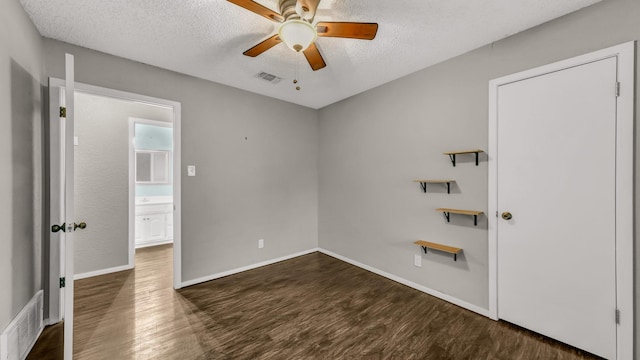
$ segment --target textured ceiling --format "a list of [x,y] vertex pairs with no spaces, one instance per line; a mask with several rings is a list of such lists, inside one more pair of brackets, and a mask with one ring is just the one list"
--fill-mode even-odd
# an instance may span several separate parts
[[[242,52],[277,32],[276,23],[223,0],[19,0],[43,36],[111,54],[317,109],[450,58],[595,3],[601,0],[484,0],[480,1],[458,0],[321,0],[315,21],[351,21],[380,23],[377,36],[373,41],[335,38],[319,38],[317,44],[327,64],[326,68],[313,73],[302,55],[300,59],[282,43],[255,58],[243,56]],[[274,85],[254,75],[264,71],[284,79]],[[299,61],[298,74],[302,90],[296,91],[293,82],[297,61]],[[257,0],[261,4],[277,11],[277,0]]]

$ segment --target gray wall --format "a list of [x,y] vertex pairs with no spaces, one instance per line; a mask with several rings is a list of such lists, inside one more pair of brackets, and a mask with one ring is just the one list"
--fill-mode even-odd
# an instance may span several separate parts
[[9,283],[4,286],[11,291],[0,291],[0,330],[4,329],[12,319],[41,287],[42,231],[42,161],[42,87],[40,82],[41,68],[41,37],[16,0],[9,0],[1,3],[0,10],[0,126],[3,130],[0,134],[0,189],[0,216],[3,224],[0,239],[0,272]]
[[[636,0],[609,0],[413,74],[320,110],[319,246],[355,260],[453,296],[483,308],[488,308],[488,270],[486,217],[476,229],[469,220],[460,219],[456,224],[446,224],[441,216],[432,209],[445,207],[487,210],[487,168],[486,157],[479,167],[466,163],[453,168],[443,151],[475,148],[488,149],[488,80],[498,77],[640,38],[640,3]],[[419,237],[464,247],[464,258],[456,263],[446,256],[429,255],[422,268],[413,267],[413,256],[421,250],[411,242]],[[458,180],[451,195],[439,193],[422,194],[413,178],[450,178]]]
[[[75,54],[76,81],[181,102],[182,110],[182,273],[185,281],[315,248],[317,244],[317,183],[318,115],[314,110],[253,94],[240,90],[45,38],[43,49],[46,76],[62,77],[64,70],[64,52]],[[186,165],[197,165],[197,177],[186,177]],[[257,240],[265,238],[265,249],[258,249]]]
[[[468,163],[452,168],[442,151],[487,146],[487,84],[490,79],[639,38],[640,3],[635,0],[609,0],[437,65],[317,111],[271,99],[45,38],[43,42],[15,0],[8,0],[1,4],[0,61],[0,120],[7,130],[0,142],[0,165],[7,169],[0,177],[1,214],[6,219],[5,236],[0,239],[0,271],[10,276],[12,291],[0,294],[0,329],[4,327],[40,286],[41,236],[37,220],[45,209],[41,204],[41,129],[40,56],[44,56],[44,76],[63,77],[64,52],[76,54],[76,80],[83,82],[182,102],[182,166],[198,165],[198,177],[183,177],[183,281],[320,246],[366,264],[451,295],[484,308],[488,307],[486,219],[477,229],[468,223],[447,224],[431,209],[441,206],[487,209],[487,173],[486,160],[478,168]],[[431,256],[422,269],[413,267],[412,258],[420,249],[410,243],[418,236],[459,245],[465,249],[464,260],[454,264],[450,258]],[[423,195],[411,180],[424,177],[451,177],[459,180],[451,196],[440,193]],[[266,249],[258,250],[256,244],[258,238],[266,238]]]
[[128,265],[129,247],[128,237],[129,205],[128,199],[129,183],[129,117],[134,117],[169,122],[173,121],[173,113],[171,109],[123,100],[81,93],[76,93],[75,103],[76,109],[75,133],[79,141],[79,145],[75,147],[75,200],[76,222],[85,221],[88,225],[86,229],[75,233],[74,264],[75,274],[79,274]]

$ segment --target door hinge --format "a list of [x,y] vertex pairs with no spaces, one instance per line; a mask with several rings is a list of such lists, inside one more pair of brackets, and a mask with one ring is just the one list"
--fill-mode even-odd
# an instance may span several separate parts
[[62,107],[58,108],[60,109],[59,117],[64,118],[66,118],[66,107]]
[[616,324],[620,324],[620,311],[621,310],[617,309],[615,311],[615,318]]
[[620,95],[620,89],[621,85],[620,82],[616,82],[616,97],[619,97]]
[[66,284],[66,278],[64,277],[62,277],[59,279],[60,283],[60,288],[64,288]]

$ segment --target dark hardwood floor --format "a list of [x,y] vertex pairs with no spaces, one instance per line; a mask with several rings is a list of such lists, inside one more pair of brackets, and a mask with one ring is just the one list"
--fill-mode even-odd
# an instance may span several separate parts
[[[507,323],[494,321],[325,255],[316,253],[176,291],[172,289],[171,260],[171,245],[137,250],[136,269],[77,281],[76,286],[74,359],[416,359],[598,359],[591,355]],[[28,359],[61,359],[61,325],[46,329]]]

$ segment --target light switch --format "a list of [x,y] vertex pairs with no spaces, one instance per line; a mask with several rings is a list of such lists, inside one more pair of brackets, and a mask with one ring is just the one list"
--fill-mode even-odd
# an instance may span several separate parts
[[74,145],[77,146],[79,145],[79,141],[78,136],[74,136]]
[[187,170],[188,177],[189,176],[195,176],[196,174],[196,169],[195,165],[188,165]]

